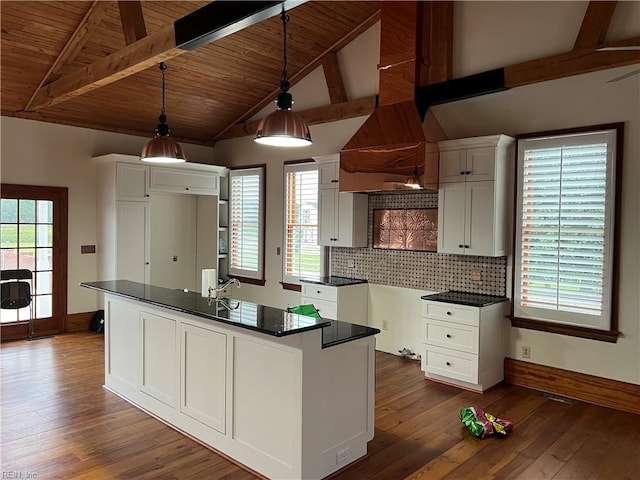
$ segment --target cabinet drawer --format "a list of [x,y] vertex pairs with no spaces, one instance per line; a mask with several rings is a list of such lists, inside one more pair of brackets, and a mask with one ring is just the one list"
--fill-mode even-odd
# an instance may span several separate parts
[[444,377],[455,379],[474,384],[478,383],[478,356],[461,352],[427,345],[422,360],[422,367],[426,374],[432,374]]
[[151,172],[151,188],[157,191],[163,191],[179,193],[189,193],[196,194],[200,193],[213,195],[218,193],[218,176],[216,173],[197,171],[178,170],[178,169],[158,167],[152,167]]
[[470,307],[440,302],[435,302],[423,301],[422,311],[423,317],[443,320],[475,326],[479,326],[479,309],[475,307]]
[[448,322],[427,318],[423,320],[423,341],[428,344],[443,347],[474,354],[478,354],[479,338],[479,327],[470,326],[458,323]]
[[303,283],[302,286],[302,296],[317,299],[328,301],[337,302],[337,287],[332,287],[330,286],[313,284]]

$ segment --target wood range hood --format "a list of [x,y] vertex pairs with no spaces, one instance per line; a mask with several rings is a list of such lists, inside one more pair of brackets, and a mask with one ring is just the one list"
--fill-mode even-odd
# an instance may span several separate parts
[[[434,116],[425,108],[420,113],[416,101],[416,91],[419,87],[448,79],[451,71],[438,72],[433,68],[437,63],[450,65],[450,61],[439,62],[435,55],[450,55],[452,40],[452,28],[440,27],[442,21],[452,23],[452,2],[406,2],[382,1],[381,6],[381,36],[379,74],[379,105],[343,148],[340,152],[340,191],[360,191],[405,190],[404,181],[417,169],[425,189],[438,189],[438,151],[436,142],[447,138]],[[434,34],[443,33],[447,38],[434,38]],[[442,52],[443,44],[448,51]]]

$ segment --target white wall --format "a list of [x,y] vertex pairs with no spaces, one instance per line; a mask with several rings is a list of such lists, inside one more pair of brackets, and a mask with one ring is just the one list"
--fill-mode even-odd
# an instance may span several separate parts
[[[96,280],[96,255],[80,255],[80,245],[96,244],[96,187],[97,177],[95,165],[90,157],[111,153],[138,155],[148,138],[134,136],[7,117],[2,117],[0,121],[1,148],[0,169],[0,182],[5,183],[65,187],[69,188],[68,313],[93,311],[97,308],[96,293],[78,286],[79,282]],[[213,148],[182,143],[189,162],[213,163]]]

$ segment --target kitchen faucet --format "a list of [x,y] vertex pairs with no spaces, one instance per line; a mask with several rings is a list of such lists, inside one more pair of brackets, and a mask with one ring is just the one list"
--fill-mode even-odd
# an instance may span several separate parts
[[229,310],[237,309],[240,306],[238,301],[235,307],[233,307],[225,301],[218,297],[218,293],[223,292],[226,288],[235,283],[239,289],[241,286],[241,284],[237,278],[232,278],[222,285],[216,287],[208,286],[208,295],[207,302],[210,307],[213,302],[220,303]]

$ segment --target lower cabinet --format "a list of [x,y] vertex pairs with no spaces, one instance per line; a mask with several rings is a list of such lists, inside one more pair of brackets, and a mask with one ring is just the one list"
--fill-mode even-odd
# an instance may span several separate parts
[[175,370],[177,353],[176,342],[176,321],[146,312],[140,312],[140,342],[141,360],[140,391],[172,407],[176,407],[177,386],[176,382],[177,378]]
[[202,423],[224,434],[226,429],[226,378],[227,336],[222,333],[192,325],[183,323],[181,327],[180,344],[181,359],[180,380],[180,408],[181,412]]
[[503,337],[504,319],[506,302],[497,303],[489,306],[477,307],[423,300],[422,331],[423,354],[421,364],[426,378],[456,385],[468,389],[482,392],[503,380]]
[[368,283],[362,283],[350,285],[337,286],[323,285],[312,283],[306,283],[303,279],[302,284],[302,304],[313,304],[322,318],[332,319],[362,325],[367,325],[368,319]]

